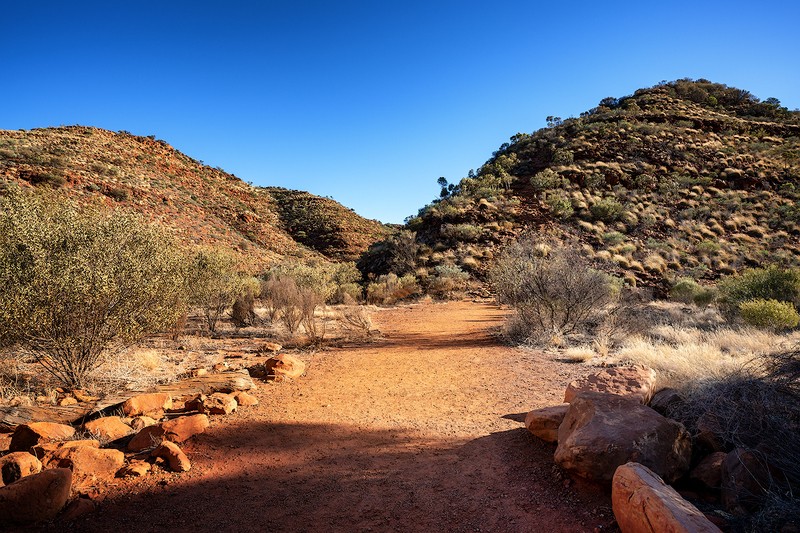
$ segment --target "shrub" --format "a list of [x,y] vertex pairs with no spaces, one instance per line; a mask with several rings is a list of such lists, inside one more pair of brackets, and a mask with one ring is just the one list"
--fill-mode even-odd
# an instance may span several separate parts
[[367,289],[367,302],[375,304],[391,304],[418,294],[421,291],[415,275],[409,274],[399,277],[391,272],[390,274],[379,276],[377,280],[368,284]]
[[490,277],[500,300],[513,306],[517,312],[517,317],[526,330],[525,335],[530,336],[555,333],[560,334],[571,333],[584,326],[593,314],[600,311],[614,299],[615,289],[610,277],[590,268],[583,258],[573,249],[554,246],[549,253],[543,254],[534,239],[524,238],[506,249],[490,272]]
[[624,209],[621,203],[613,198],[604,198],[590,206],[590,211],[594,219],[609,223],[619,220],[623,213]]
[[542,192],[548,190],[559,188],[562,184],[562,179],[560,175],[551,169],[548,168],[534,175],[530,180],[532,188],[537,192]]
[[548,193],[544,201],[545,204],[552,215],[562,219],[566,219],[572,216],[574,212],[571,201],[564,192],[559,191]]
[[699,306],[705,306],[709,304],[713,301],[715,294],[713,289],[701,285],[691,278],[680,278],[673,286],[670,291],[670,298],[676,301],[686,303],[693,303]]
[[723,279],[719,284],[723,310],[730,317],[737,313],[741,304],[747,301],[760,299],[765,300],[776,300],[780,302],[790,302],[796,305],[800,303],[800,269],[782,269],[774,264],[766,268],[748,269],[739,274]]
[[481,237],[483,230],[481,227],[469,224],[443,224],[440,229],[440,233],[443,237],[454,241],[473,242],[477,241]]
[[457,265],[437,265],[434,269],[436,275],[430,281],[428,285],[428,293],[439,298],[446,298],[460,295],[461,291],[465,289],[466,283],[469,278],[469,274],[465,272]]
[[748,324],[758,328],[779,331],[796,327],[800,321],[800,315],[791,303],[774,300],[755,299],[741,303],[739,307],[739,313],[743,320]]
[[243,280],[241,290],[239,295],[234,302],[231,309],[231,320],[236,328],[252,326],[258,319],[255,309],[255,299],[260,291],[260,284],[257,279],[252,277]]
[[340,311],[340,320],[344,328],[361,336],[368,337],[372,328],[372,321],[368,311],[362,306],[348,306]]
[[183,256],[170,237],[161,230],[131,215],[76,210],[64,204],[63,199],[53,196],[27,196],[13,191],[8,197],[0,198],[0,340],[6,343],[16,342],[22,350],[33,355],[45,369],[68,386],[83,387],[88,374],[104,361],[120,353],[121,349],[147,334],[163,330],[175,322],[184,312]]
[[211,248],[200,248],[191,259],[187,276],[190,298],[190,303],[194,306],[201,308],[209,331],[215,334],[218,322],[228,308],[232,307],[237,299],[245,289],[245,278],[237,270],[238,261],[235,256],[221,249]]

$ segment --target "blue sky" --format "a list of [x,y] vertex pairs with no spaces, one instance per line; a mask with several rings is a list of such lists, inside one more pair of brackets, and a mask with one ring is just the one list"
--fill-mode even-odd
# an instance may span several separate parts
[[759,98],[778,97],[787,108],[800,108],[800,32],[797,28],[800,5],[793,1],[564,2],[388,1],[168,2],[10,2],[3,6],[0,34],[3,56],[0,72],[0,128],[11,129],[80,124],[159,137],[189,155],[259,185],[275,185],[330,196],[367,217],[399,223],[436,196],[438,176],[456,181],[484,163],[496,148],[516,132],[531,132],[543,126],[547,115],[576,116],[608,96],[622,96],[660,81],[685,77],[704,78],[749,90]]

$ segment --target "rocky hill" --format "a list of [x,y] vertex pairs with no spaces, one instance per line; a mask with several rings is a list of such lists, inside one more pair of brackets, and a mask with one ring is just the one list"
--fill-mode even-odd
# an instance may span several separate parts
[[111,207],[136,211],[175,230],[182,240],[188,243],[216,244],[236,250],[253,266],[261,266],[285,256],[323,256],[333,260],[354,260],[373,242],[388,235],[391,231],[379,222],[365,219],[332,200],[297,191],[252,186],[219,168],[212,168],[183,154],[162,140],[87,127],[74,126],[26,131],[0,131],[0,182],[13,182],[27,188],[57,188],[80,203],[103,203]]
[[784,109],[776,98],[761,101],[747,91],[705,81],[680,80],[637,91],[627,97],[602,99],[599,106],[575,118],[548,117],[548,126],[531,134],[517,134],[499,148],[485,164],[455,185],[442,182],[442,196],[408,221],[408,228],[416,233],[418,275],[426,276],[438,265],[457,265],[480,276],[501,244],[527,230],[548,233],[581,247],[597,264],[635,283],[663,289],[680,275],[710,280],[745,267],[773,263],[798,265],[800,257],[800,112]]

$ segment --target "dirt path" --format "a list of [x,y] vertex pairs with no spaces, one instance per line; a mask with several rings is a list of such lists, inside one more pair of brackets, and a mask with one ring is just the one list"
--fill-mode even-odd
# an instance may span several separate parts
[[430,304],[380,311],[373,317],[386,339],[364,347],[325,351],[303,357],[308,364],[307,375],[296,382],[261,386],[257,393],[261,405],[229,417],[215,419],[210,430],[184,446],[193,463],[192,471],[183,475],[160,474],[131,485],[121,482],[96,512],[72,526],[81,531],[540,531],[589,531],[606,528],[612,522],[608,499],[591,491],[578,492],[561,478],[551,459],[554,448],[540,443],[526,432],[521,422],[528,409],[561,402],[564,386],[582,367],[554,362],[543,355],[500,346],[490,334],[501,322],[504,313],[491,304],[462,303]]

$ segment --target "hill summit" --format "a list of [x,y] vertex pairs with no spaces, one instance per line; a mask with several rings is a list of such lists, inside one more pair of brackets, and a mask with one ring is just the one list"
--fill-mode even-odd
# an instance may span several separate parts
[[[642,284],[663,290],[678,277],[711,280],[747,267],[767,264],[798,265],[800,252],[800,112],[787,110],[775,97],[762,101],[746,91],[703,80],[684,79],[636,91],[631,96],[603,98],[597,107],[573,118],[548,117],[548,126],[531,134],[517,133],[477,170],[453,185],[440,178],[441,196],[407,221],[407,229],[414,233],[416,261],[411,267],[422,278],[437,269],[457,267],[481,277],[501,246],[529,230],[571,243],[581,248],[599,267],[625,278],[631,284]],[[374,247],[362,265],[378,272],[393,263],[385,257],[402,255],[397,239]]]
[[0,130],[0,182],[12,182],[26,188],[39,187],[58,188],[79,203],[102,203],[114,208],[136,211],[173,229],[183,242],[220,245],[235,250],[252,265],[262,265],[286,256],[327,258],[333,260],[354,260],[373,242],[388,235],[390,230],[380,222],[365,219],[333,200],[298,191],[253,186],[219,168],[212,168],[180,152],[165,142],[151,137],[135,136],[127,132],[114,132],[89,127],[66,127],[13,131]]

